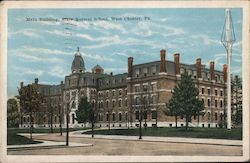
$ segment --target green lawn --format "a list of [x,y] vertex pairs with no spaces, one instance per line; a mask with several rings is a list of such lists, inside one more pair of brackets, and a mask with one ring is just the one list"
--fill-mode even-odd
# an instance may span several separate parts
[[[206,138],[223,139],[242,140],[242,128],[233,129],[230,131],[226,130],[228,129],[220,128],[189,128],[186,132],[185,128],[166,128],[161,127],[157,128],[148,128],[146,129],[142,128],[142,135],[145,136],[151,136],[172,137],[177,137],[198,138]],[[139,129],[137,128],[135,129],[111,129],[110,132],[107,130],[97,130],[96,129],[95,134],[108,135],[121,135],[134,136],[138,136],[139,134]],[[84,134],[91,134],[91,131],[87,131],[89,132],[84,132]]]
[[[18,133],[28,133],[30,132],[29,128],[25,129],[27,128],[23,129],[16,128],[14,129],[8,129],[7,132],[7,145],[15,145],[32,144],[40,143],[42,142],[34,141],[26,137],[18,135]],[[39,128],[41,129],[34,128],[33,131],[33,133],[49,133],[51,132],[50,129],[45,129]],[[85,128],[69,128],[69,131],[73,131],[82,130]],[[60,133],[60,129],[58,128],[52,130],[54,131],[52,132],[56,133]],[[67,129],[63,128],[63,132],[66,132],[66,130]]]

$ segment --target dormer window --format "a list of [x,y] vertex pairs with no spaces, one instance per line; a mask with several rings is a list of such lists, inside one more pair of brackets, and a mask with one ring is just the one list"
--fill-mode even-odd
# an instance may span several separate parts
[[137,79],[139,76],[139,69],[136,69],[135,72]]

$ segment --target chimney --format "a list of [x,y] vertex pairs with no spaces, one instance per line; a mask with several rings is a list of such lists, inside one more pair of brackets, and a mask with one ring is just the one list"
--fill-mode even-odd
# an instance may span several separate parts
[[23,88],[24,82],[20,82],[20,87]]
[[175,75],[180,74],[180,65],[179,60],[180,54],[179,53],[175,53],[174,56],[175,68],[175,72],[177,74]]
[[166,50],[164,49],[163,48],[160,52],[161,61],[160,62],[160,72],[166,72],[166,59],[165,61]]
[[226,84],[227,80],[227,64],[224,64],[223,67],[223,73],[224,81]]
[[61,85],[63,85],[63,81],[61,81]]
[[210,74],[211,80],[215,80],[215,72],[214,65],[214,61],[211,61],[210,64]]
[[38,78],[35,78],[35,84],[38,84]]
[[196,61],[197,77],[197,78],[201,78],[201,58],[197,58]]
[[129,57],[128,60],[128,77],[132,77],[132,71],[133,61],[133,57]]

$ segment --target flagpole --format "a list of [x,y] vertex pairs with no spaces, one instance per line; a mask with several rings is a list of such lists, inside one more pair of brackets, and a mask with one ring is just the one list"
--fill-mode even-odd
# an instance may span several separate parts
[[232,46],[236,39],[235,38],[231,15],[230,9],[226,9],[225,12],[225,14],[226,18],[224,27],[221,39],[221,41],[226,49],[227,55],[227,129],[230,130],[231,130],[232,125],[231,122],[231,62]]

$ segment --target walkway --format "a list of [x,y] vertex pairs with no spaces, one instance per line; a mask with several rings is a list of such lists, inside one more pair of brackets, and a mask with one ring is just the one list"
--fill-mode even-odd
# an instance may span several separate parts
[[[16,145],[8,145],[7,148],[9,149],[24,148],[41,147],[53,147],[57,146],[66,147],[65,142],[57,141],[50,141],[40,140],[36,138],[34,139],[37,141],[43,142],[41,143],[32,144]],[[78,143],[70,142],[69,145],[69,147],[82,147],[93,146],[93,144],[88,144]],[[39,136],[46,135],[48,134],[33,134],[34,137]],[[18,134],[20,135],[28,137],[30,135],[28,134]]]
[[[198,138],[192,138],[174,137],[164,137],[146,136],[142,136],[142,139],[140,140],[138,138],[138,136],[131,136],[113,135],[94,135],[95,138],[109,139],[124,140],[136,140],[143,141],[160,142],[182,143],[203,144],[218,145],[237,146],[242,146],[243,143],[242,140],[236,140],[220,139],[216,139]],[[85,130],[81,131],[75,131],[70,133],[70,137],[81,137],[90,138],[91,136],[91,134],[82,134],[82,133],[90,130]]]

